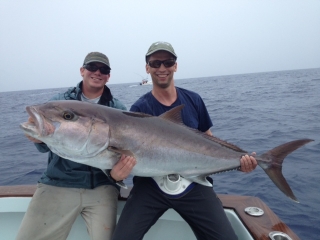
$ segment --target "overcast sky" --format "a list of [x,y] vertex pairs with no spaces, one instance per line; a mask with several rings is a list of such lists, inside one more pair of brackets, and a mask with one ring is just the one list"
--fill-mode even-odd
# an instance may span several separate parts
[[312,68],[320,68],[320,0],[216,0],[119,0],[115,1],[109,0],[51,0],[0,0],[0,59],[0,92],[35,89],[67,87],[73,86],[81,80],[79,70],[87,53],[94,51],[100,51],[109,57],[112,70],[109,84],[141,82],[141,75],[146,78],[144,57],[150,45],[157,41],[166,41],[172,44],[178,56],[178,70],[174,79],[203,77],[258,72]]

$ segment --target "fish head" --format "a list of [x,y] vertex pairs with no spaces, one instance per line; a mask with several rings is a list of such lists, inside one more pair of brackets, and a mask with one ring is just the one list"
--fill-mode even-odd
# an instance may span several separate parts
[[54,101],[39,105],[27,106],[26,109],[30,116],[29,121],[21,124],[20,126],[25,134],[33,137],[47,144],[48,147],[55,153],[62,157],[70,159],[81,159],[95,156],[108,147],[109,139],[109,125],[101,117],[98,109],[92,106],[98,104],[85,103],[78,101],[67,100],[69,101]]

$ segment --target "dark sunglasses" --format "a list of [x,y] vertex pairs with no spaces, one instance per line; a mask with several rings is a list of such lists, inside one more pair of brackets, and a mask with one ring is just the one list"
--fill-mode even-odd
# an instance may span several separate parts
[[108,66],[98,67],[97,65],[93,64],[85,64],[83,67],[89,71],[92,72],[96,72],[98,70],[101,72],[99,73],[106,75],[110,73],[110,68]]
[[172,67],[176,62],[176,60],[174,59],[169,59],[167,60],[162,61],[158,60],[149,61],[148,64],[150,67],[155,68],[160,68],[161,64],[162,64],[167,68]]

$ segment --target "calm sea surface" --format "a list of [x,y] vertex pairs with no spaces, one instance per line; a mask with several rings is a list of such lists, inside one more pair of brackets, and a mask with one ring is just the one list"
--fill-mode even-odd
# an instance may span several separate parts
[[[296,196],[300,201],[299,205],[281,193],[259,166],[253,173],[246,174],[236,171],[214,175],[214,187],[217,193],[225,194],[252,195],[260,198],[302,239],[319,239],[320,229],[320,103],[320,68],[313,69],[260,73],[176,80],[176,85],[199,93],[203,98],[213,122],[212,132],[218,137],[233,143],[250,152],[254,151],[261,154],[278,145],[293,140],[303,138],[310,138],[315,140],[294,152],[285,159],[283,166],[283,173]],[[0,185],[10,185],[35,184],[46,167],[47,154],[39,153],[31,142],[26,139],[19,128],[19,124],[27,120],[28,116],[25,110],[26,106],[45,102],[55,94],[66,89],[50,89],[10,92],[0,92],[0,106],[1,110],[0,121]],[[141,86],[131,83],[109,85],[113,95],[119,99],[129,108],[134,101],[143,94],[151,90],[151,86]],[[75,85],[78,80],[75,76]]]

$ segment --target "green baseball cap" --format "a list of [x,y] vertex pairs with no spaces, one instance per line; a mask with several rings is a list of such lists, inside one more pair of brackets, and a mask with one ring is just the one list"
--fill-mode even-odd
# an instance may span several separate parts
[[154,53],[158,51],[166,51],[170,53],[177,58],[177,56],[171,44],[167,42],[159,41],[154,43],[150,46],[146,55],[146,59],[147,61],[147,57]]
[[99,62],[104,64],[108,66],[110,69],[111,71],[109,60],[107,56],[99,52],[92,52],[86,55],[88,56],[85,57],[83,65],[93,62]]

